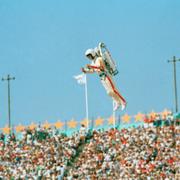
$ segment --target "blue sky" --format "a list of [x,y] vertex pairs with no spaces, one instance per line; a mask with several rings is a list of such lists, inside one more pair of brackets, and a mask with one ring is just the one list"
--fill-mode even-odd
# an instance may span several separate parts
[[[21,123],[26,125],[32,122],[43,122],[47,120],[52,123],[58,120],[64,121],[73,118],[80,120],[85,117],[85,111],[84,88],[76,83],[72,76],[80,73],[80,68],[90,62],[84,57],[84,53],[87,48],[95,47],[101,41],[105,42],[118,65],[119,73],[115,79],[118,87],[128,103],[127,109],[123,112],[119,112],[120,115],[126,113],[132,115],[138,112],[163,111],[165,107],[174,110],[173,72],[172,64],[168,64],[167,60],[172,58],[175,54],[180,59],[180,48],[179,44],[180,40],[180,1],[176,0],[138,0],[134,1],[126,0],[114,0],[110,1],[106,0],[93,0],[89,1],[81,0],[34,0],[28,1],[0,0],[0,76],[5,77],[8,73],[16,77],[16,80],[11,82],[12,117],[12,121],[14,125]],[[102,86],[98,77],[95,73],[94,75],[88,75],[89,116],[92,118],[99,116],[106,117],[111,115],[112,111],[112,103]],[[7,82],[0,82],[0,126],[7,124]],[[180,63],[177,63],[177,81],[180,90]],[[180,102],[180,91],[178,101]]]

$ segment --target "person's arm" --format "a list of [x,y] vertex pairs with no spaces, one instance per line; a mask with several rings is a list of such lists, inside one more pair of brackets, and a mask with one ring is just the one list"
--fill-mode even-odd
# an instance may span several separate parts
[[91,65],[87,65],[87,68],[91,69],[95,71],[101,71],[102,69],[102,67],[100,66]]
[[95,72],[94,69],[93,69],[89,67],[91,65],[86,65],[86,67],[85,68],[81,68],[81,71],[85,73],[94,73]]
[[104,71],[105,67],[104,69],[104,64],[101,57],[99,57],[96,61],[95,65],[94,63],[92,64],[88,64],[87,63],[86,68],[82,68],[82,71],[85,73],[92,73],[97,72]]

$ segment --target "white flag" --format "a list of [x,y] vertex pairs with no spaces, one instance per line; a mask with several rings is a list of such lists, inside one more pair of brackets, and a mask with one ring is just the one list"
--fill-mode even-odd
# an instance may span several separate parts
[[82,74],[74,76],[73,76],[77,81],[77,83],[82,85],[85,84],[86,84],[86,76],[83,72]]

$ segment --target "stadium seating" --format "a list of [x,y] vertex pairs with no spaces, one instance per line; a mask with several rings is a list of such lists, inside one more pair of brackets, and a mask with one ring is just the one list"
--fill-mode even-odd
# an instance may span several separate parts
[[34,129],[25,128],[22,133],[22,138],[18,139],[15,134],[6,137],[2,132],[0,135],[0,179],[58,179],[71,180],[75,179],[84,180],[91,180],[100,179],[104,180],[131,179],[135,180],[144,179],[177,179],[180,173],[179,164],[180,160],[179,157],[180,141],[179,137],[180,131],[179,121],[170,121],[167,119],[161,121],[158,119],[150,123],[154,126],[142,126],[131,128],[116,129],[112,128],[105,130],[100,129],[87,132],[85,126],[82,125],[79,131],[70,136],[66,136],[66,134],[61,134],[57,128],[53,127],[45,128],[40,126]]

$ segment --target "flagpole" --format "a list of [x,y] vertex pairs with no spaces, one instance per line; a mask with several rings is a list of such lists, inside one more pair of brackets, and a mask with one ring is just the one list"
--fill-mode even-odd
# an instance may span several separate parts
[[114,130],[116,126],[116,118],[114,109],[115,103],[113,99],[113,115],[112,113],[113,117],[113,120]]
[[87,76],[85,73],[85,96],[86,110],[86,114],[87,126],[87,130],[89,130],[89,118],[88,105],[88,96],[87,92],[88,94],[87,89]]

